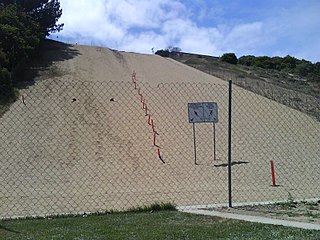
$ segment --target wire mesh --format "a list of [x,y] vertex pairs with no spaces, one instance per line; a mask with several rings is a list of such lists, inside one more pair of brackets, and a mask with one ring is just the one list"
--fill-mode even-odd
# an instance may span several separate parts
[[[7,106],[1,105],[0,133],[0,218],[10,218],[20,216],[40,216],[73,213],[120,210],[146,205],[156,202],[170,202],[183,208],[210,206],[219,203],[226,203],[228,198],[227,160],[228,152],[228,84],[165,83],[157,85],[139,82],[133,74],[130,82],[93,82],[77,79],[67,82],[51,79],[40,81],[25,89],[20,90],[20,99]],[[302,199],[319,197],[319,148],[320,124],[313,117],[238,87],[234,87],[233,96],[233,138],[232,142],[233,198],[235,202],[269,201],[286,200],[289,193],[294,197]],[[193,125],[188,122],[188,102],[213,102],[218,104],[219,122],[214,125],[210,123],[196,124],[197,165],[194,160],[194,148]],[[270,159],[275,160],[276,177],[278,186],[271,186]]]
[[[299,200],[303,200],[315,198],[319,198],[320,189],[319,186],[319,172],[320,144],[319,140],[320,134],[320,123],[315,117],[294,109],[270,99],[236,87],[233,93],[233,137],[232,142],[233,160],[235,164],[233,167],[233,185],[234,201],[239,202],[266,202],[283,201],[293,198]],[[276,181],[275,187],[272,183],[271,168],[270,160],[274,160]]]

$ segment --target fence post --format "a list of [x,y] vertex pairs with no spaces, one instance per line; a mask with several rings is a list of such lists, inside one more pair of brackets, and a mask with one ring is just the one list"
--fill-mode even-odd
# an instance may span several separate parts
[[231,168],[232,164],[231,153],[231,146],[232,140],[231,136],[232,132],[232,80],[229,80],[229,100],[228,125],[228,193],[229,203],[228,205],[231,209],[232,205],[232,179]]
[[320,120],[320,101],[318,98],[318,103],[317,106],[318,104],[317,110],[317,114],[319,122]]

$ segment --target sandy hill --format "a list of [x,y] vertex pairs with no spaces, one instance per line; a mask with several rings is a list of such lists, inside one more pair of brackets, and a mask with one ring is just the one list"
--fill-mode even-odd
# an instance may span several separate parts
[[[82,46],[68,46],[52,42],[42,59],[50,63],[37,76],[34,83],[21,90],[21,101],[16,101],[0,120],[0,144],[1,174],[0,217],[51,214],[88,211],[120,210],[157,202],[171,202],[180,206],[203,205],[227,202],[227,167],[228,83],[175,61],[157,56],[114,51],[106,48]],[[233,155],[234,201],[241,202],[287,200],[288,192],[298,199],[319,197],[320,186],[318,172],[320,124],[311,117],[272,101],[239,88],[233,87]],[[219,121],[215,126],[215,145],[213,139],[213,124],[196,124],[197,166],[194,162],[193,140],[193,127],[188,122],[187,103],[192,102],[203,102],[216,101],[219,108]],[[278,187],[271,187],[269,168],[269,159],[276,159]],[[132,78],[132,72],[136,72],[135,85]]]

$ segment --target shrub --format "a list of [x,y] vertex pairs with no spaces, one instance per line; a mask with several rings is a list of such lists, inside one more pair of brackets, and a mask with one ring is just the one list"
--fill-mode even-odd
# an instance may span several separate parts
[[235,54],[233,53],[227,53],[223,54],[220,58],[220,60],[231,64],[237,64],[238,62],[238,60]]

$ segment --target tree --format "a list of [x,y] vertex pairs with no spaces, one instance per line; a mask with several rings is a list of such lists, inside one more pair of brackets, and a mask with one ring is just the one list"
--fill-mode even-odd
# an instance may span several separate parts
[[283,58],[283,62],[285,63],[287,67],[291,68],[295,68],[296,66],[296,61],[297,59],[289,55],[287,55],[287,56]]
[[183,51],[180,49],[182,48],[169,46],[164,50],[162,49],[156,51],[156,53],[154,53],[163,57],[172,57],[172,54],[170,53],[175,53]]
[[248,56],[243,56],[238,59],[238,63],[242,65],[248,66],[252,66],[254,65],[255,57],[256,56],[250,55],[246,55]]
[[30,54],[38,45],[41,37],[40,28],[39,24],[33,21],[32,18],[23,12],[19,11],[18,6],[9,4],[8,6],[0,8],[0,34],[2,38],[0,42],[0,47],[6,56],[9,60],[5,66],[12,71],[19,60],[27,58]]
[[156,54],[163,57],[169,57],[170,55],[170,54],[169,50],[157,50],[155,54]]
[[224,54],[220,57],[221,62],[222,61],[227,62],[231,64],[237,64],[238,62],[238,60],[235,54],[233,53],[226,53]]
[[38,23],[40,27],[40,30],[44,37],[50,35],[50,33],[58,32],[63,29],[64,24],[57,24],[58,19],[62,16],[62,9],[60,9],[60,4],[59,0],[19,0],[21,1],[13,0],[4,0],[3,3],[4,6],[10,5],[14,5],[18,6],[21,11],[25,13],[32,18],[32,20]]
[[14,88],[14,73],[18,67],[16,66],[23,66],[23,63],[28,59],[31,54],[39,45],[42,40],[51,33],[62,30],[63,24],[57,24],[58,19],[61,17],[62,11],[58,0],[2,0],[0,3],[0,83],[0,101],[2,104],[15,100],[16,92]]

